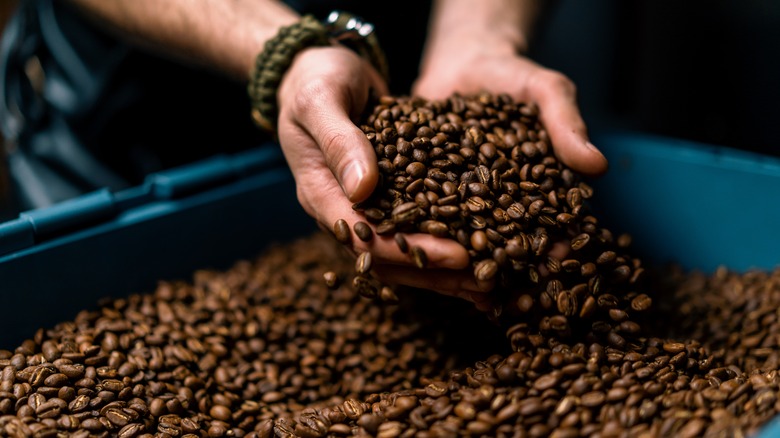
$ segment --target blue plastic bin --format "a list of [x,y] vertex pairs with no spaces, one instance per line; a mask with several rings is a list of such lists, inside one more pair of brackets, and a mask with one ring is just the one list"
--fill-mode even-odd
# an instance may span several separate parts
[[152,291],[159,280],[190,280],[193,272],[202,268],[225,269],[239,259],[253,257],[271,242],[281,242],[314,231],[315,225],[296,202],[294,183],[278,147],[268,146],[231,156],[216,156],[204,161],[149,176],[143,185],[114,193],[107,190],[100,190],[47,208],[21,213],[17,219],[0,224],[0,348],[12,348],[33,335],[38,327],[50,327],[60,321],[72,320],[80,310],[93,308],[101,298],[123,296],[133,293]]
[[[232,156],[218,156],[195,164],[149,176],[144,185],[114,193],[104,189],[42,210],[22,213],[18,219],[0,224],[0,348],[10,348],[32,335],[37,328],[73,318],[78,311],[93,307],[99,298],[152,290],[158,280],[189,279],[194,270],[202,268],[224,269],[237,260],[252,257],[270,243],[284,241],[314,231],[315,225],[297,203],[292,178],[277,147],[265,147]],[[650,264],[674,262],[686,268],[710,272],[721,265],[740,271],[755,268],[770,270],[780,265],[780,163],[778,158],[685,141],[630,132],[594,134],[594,141],[610,160],[611,170],[603,177],[590,181],[596,192],[590,204],[598,217],[614,232],[631,232],[635,253]],[[780,420],[768,424],[760,438],[780,436]]]
[[634,252],[646,262],[657,264],[676,263],[689,270],[699,270],[710,273],[721,264],[739,272],[754,268],[771,270],[780,265],[780,158],[669,138],[626,132],[595,135],[594,142],[607,156],[611,167],[606,175],[592,181],[595,194],[591,204],[598,218],[614,232],[628,232],[632,235]]
[[[217,155],[205,161],[149,176],[143,185],[114,193],[104,189],[45,209],[22,213],[17,219],[0,224],[0,344],[4,349],[32,335],[36,328],[72,318],[78,310],[89,307],[104,296],[151,290],[159,279],[187,278],[198,268],[225,268],[240,258],[256,255],[269,242],[289,239],[315,229],[314,223],[297,204],[293,182],[278,147],[268,145],[232,156]],[[610,160],[610,172],[591,182],[596,192],[591,204],[596,215],[614,232],[631,232],[635,253],[650,264],[676,262],[685,268],[710,272],[722,264],[740,272],[751,268],[772,269],[780,265],[780,158],[632,132],[594,134],[594,141]]]

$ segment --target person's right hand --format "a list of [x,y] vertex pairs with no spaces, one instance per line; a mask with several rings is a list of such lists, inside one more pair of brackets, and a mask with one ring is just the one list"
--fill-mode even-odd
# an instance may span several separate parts
[[[387,87],[379,74],[364,60],[350,50],[340,47],[320,47],[307,49],[298,54],[281,82],[278,97],[279,106],[278,135],[283,152],[295,179],[298,200],[306,212],[327,230],[332,230],[337,219],[345,219],[351,228],[357,221],[366,220],[351,208],[353,203],[365,200],[375,189],[379,176],[375,152],[365,133],[354,124],[367,105],[372,90],[379,95],[387,94]],[[406,234],[409,245],[422,247],[428,256],[428,267],[421,270],[414,265],[410,255],[401,252],[391,236],[376,236],[369,242],[363,242],[352,232],[352,250],[356,253],[370,251],[374,262],[374,271],[383,281],[431,290],[479,303],[491,285],[478,285],[474,279],[466,249],[454,240],[444,239],[421,233]]]

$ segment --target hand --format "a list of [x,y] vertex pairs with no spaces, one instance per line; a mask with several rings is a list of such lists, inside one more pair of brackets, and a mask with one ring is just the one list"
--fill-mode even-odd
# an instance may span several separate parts
[[451,44],[452,49],[440,51],[427,61],[422,74],[413,87],[414,94],[431,99],[444,99],[456,92],[463,94],[472,94],[487,91],[493,93],[507,93],[518,101],[535,103],[539,107],[541,119],[550,137],[555,153],[560,160],[574,170],[593,177],[607,171],[607,160],[588,139],[586,126],[578,110],[575,85],[563,74],[543,67],[524,57],[516,55],[513,51],[502,50],[488,51],[483,45],[475,44],[472,39],[461,44]]
[[[387,94],[387,88],[380,76],[368,63],[346,48],[334,47],[309,48],[298,54],[282,81],[278,94],[279,112],[278,130],[281,147],[295,179],[298,200],[307,213],[318,221],[321,227],[330,230],[338,219],[345,219],[351,228],[364,217],[352,209],[353,203],[364,200],[371,194],[377,183],[379,174],[375,153],[365,134],[355,125],[355,121],[365,108],[372,89],[379,94]],[[409,244],[423,247],[428,257],[428,268],[421,270],[414,266],[410,256],[401,252],[392,237],[376,236],[368,243],[362,241],[352,232],[352,250],[356,253],[370,251],[374,262],[374,270],[383,281],[433,290],[475,301],[486,286],[477,285],[469,268],[468,252],[455,241],[437,238],[427,234],[417,233],[406,236]]]

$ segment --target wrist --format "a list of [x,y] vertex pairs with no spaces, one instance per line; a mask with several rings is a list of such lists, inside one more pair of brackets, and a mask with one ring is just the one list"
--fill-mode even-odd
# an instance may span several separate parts
[[305,16],[298,22],[280,29],[277,35],[265,42],[263,50],[257,55],[255,63],[251,70],[247,91],[250,97],[252,106],[251,116],[259,128],[275,133],[278,116],[278,94],[283,77],[292,64],[295,57],[301,52],[312,47],[332,46],[335,41],[341,46],[351,49],[372,64],[381,74],[386,75],[387,68],[385,57],[373,32],[373,25],[364,22],[359,18],[347,13],[333,11],[325,22],[320,22],[310,15]]
[[434,6],[431,17],[430,30],[430,46],[434,48],[439,45],[445,45],[449,42],[460,41],[461,43],[474,42],[480,44],[486,48],[498,47],[504,50],[511,50],[515,53],[526,53],[528,46],[527,37],[536,13],[536,8],[533,0],[482,0],[478,1],[470,0],[436,0]]
[[472,34],[462,34],[460,35],[451,35],[445,40],[426,49],[420,65],[420,76],[431,75],[435,77],[441,75],[445,70],[450,72],[454,70],[471,69],[486,59],[510,59],[517,56],[518,51],[512,42],[504,39],[497,39],[494,35],[481,38]]
[[485,0],[478,3],[471,0],[440,0],[435,3],[430,26],[430,35],[425,47],[421,67],[421,73],[442,67],[451,68],[454,64],[461,65],[475,59],[488,57],[492,58],[513,57],[527,50],[526,32],[529,26],[527,22],[532,15],[527,2],[515,0]]

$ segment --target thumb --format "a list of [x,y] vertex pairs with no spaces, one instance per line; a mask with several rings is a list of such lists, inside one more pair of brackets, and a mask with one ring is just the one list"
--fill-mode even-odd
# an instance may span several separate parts
[[363,131],[358,128],[349,118],[349,111],[346,106],[334,100],[329,102],[320,100],[321,110],[307,111],[310,120],[301,120],[302,125],[306,126],[311,136],[319,146],[326,163],[347,197],[351,202],[358,202],[367,198],[374,189],[378,181],[379,174],[376,159],[376,155],[370,142]]

